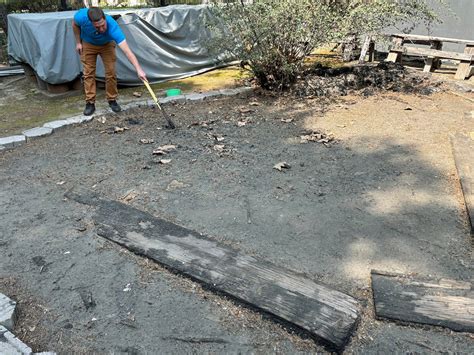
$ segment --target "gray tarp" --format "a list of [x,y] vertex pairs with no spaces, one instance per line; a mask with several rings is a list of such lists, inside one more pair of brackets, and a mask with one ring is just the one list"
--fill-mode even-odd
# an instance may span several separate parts
[[[197,74],[216,67],[216,61],[203,46],[203,41],[209,38],[204,22],[208,10],[206,6],[175,5],[160,8],[104,11],[112,16],[121,15],[117,20],[125,35],[128,43],[137,57],[150,82],[155,82],[180,78]],[[69,82],[77,78],[82,70],[79,56],[75,50],[75,41],[71,24],[75,11],[33,14],[8,14],[8,55],[18,62],[28,63],[44,81],[54,84]],[[141,84],[134,69],[121,50],[117,48],[117,75],[119,83],[126,85]],[[104,79],[104,68],[99,59],[97,74],[98,79]]]

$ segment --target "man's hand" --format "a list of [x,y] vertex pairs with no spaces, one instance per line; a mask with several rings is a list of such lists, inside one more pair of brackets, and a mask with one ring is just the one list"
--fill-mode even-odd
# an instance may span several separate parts
[[78,55],[82,55],[83,47],[82,48],[82,43],[80,42],[76,44],[76,51],[80,54]]
[[137,74],[139,78],[143,81],[148,81],[145,73],[140,67],[137,71]]

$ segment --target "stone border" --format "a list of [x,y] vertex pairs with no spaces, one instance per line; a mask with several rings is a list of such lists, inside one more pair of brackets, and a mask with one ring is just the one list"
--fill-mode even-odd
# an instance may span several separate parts
[[16,302],[12,300],[8,297],[0,293],[0,354],[12,354],[33,355],[31,354],[40,355],[38,354],[47,355],[56,355],[54,352],[33,353],[32,349],[15,336],[12,332],[16,321]]
[[[110,113],[110,110],[98,110],[93,116],[77,115],[69,118],[47,122],[41,127],[36,127],[23,131],[21,135],[16,135],[4,137],[0,137],[0,152],[20,146],[30,141],[50,135],[55,131],[66,127],[72,125],[90,122],[95,117]],[[210,98],[215,98],[225,96],[234,96],[240,94],[253,92],[251,87],[239,87],[241,88],[216,90],[202,93],[191,93],[170,97],[160,98],[158,103],[163,104],[174,102],[186,102],[201,101]],[[138,101],[129,103],[122,106],[123,111],[135,108],[144,107],[152,107],[156,104],[150,99],[148,100]]]
[[5,354],[14,354],[29,355],[33,353],[32,349],[25,344],[7,329],[0,325],[0,353]]
[[0,293],[0,327],[2,326],[9,330],[13,329],[16,318],[16,303],[4,294]]

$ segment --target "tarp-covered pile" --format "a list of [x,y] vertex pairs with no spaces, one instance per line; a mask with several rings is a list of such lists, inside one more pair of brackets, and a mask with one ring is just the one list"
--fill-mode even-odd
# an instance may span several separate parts
[[[216,66],[216,60],[208,52],[203,44],[209,37],[209,32],[206,28],[204,19],[209,12],[206,6],[175,5],[159,8],[128,10],[106,10],[105,12],[115,18],[125,34],[128,44],[137,57],[150,82],[156,82],[185,77],[209,70]],[[8,16],[8,55],[16,61],[29,64],[41,79],[53,85],[72,81],[78,77],[82,70],[79,56],[75,50],[75,40],[71,24],[75,11],[64,12],[31,14],[12,14]],[[130,85],[141,84],[134,69],[121,50],[117,49],[117,76],[119,84]],[[105,76],[103,65],[99,59],[96,77],[102,80]]]

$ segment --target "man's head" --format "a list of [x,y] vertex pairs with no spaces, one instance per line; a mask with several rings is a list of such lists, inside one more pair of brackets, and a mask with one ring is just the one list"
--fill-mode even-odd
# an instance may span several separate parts
[[93,25],[99,33],[104,33],[107,29],[107,23],[105,19],[105,15],[103,11],[98,7],[92,7],[88,9],[88,16]]

